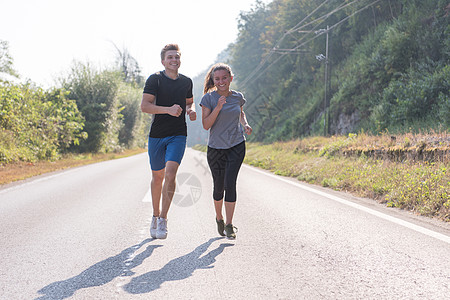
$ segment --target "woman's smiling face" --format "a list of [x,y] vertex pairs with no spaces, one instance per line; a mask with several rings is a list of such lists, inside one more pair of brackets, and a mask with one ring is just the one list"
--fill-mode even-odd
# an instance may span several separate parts
[[227,70],[220,70],[222,69],[214,71],[214,72],[213,78],[214,82],[214,84],[218,91],[229,91],[229,89],[232,79],[232,77]]

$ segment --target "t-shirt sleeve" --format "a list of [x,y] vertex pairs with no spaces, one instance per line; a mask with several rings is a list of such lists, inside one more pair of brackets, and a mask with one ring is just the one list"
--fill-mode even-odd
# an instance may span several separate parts
[[212,110],[211,100],[210,100],[211,98],[208,93],[204,95],[203,96],[201,100],[200,105],[200,106],[204,106],[209,109]]
[[157,95],[158,83],[158,75],[154,74],[151,74],[146,81],[143,93],[155,95],[155,96]]
[[190,83],[190,87],[187,92],[186,97],[186,99],[193,98],[193,83],[191,79],[189,78]]
[[240,98],[240,105],[241,107],[245,105],[244,104],[246,103],[246,100],[243,94],[239,92]]

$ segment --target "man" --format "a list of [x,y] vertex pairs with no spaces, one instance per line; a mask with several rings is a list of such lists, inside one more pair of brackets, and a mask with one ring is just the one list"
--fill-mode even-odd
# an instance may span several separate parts
[[[161,50],[161,61],[164,67],[164,71],[153,74],[146,81],[141,104],[141,111],[154,115],[149,135],[148,150],[152,172],[151,190],[153,209],[153,214],[150,231],[152,238],[165,239],[167,236],[167,216],[175,190],[176,182],[176,174],[184,153],[186,145],[187,132],[185,112],[192,122],[196,120],[195,106],[193,102],[193,84],[190,78],[178,73],[181,62],[180,58],[181,54],[177,44],[168,44]],[[160,201],[162,197],[161,210],[160,209]]]

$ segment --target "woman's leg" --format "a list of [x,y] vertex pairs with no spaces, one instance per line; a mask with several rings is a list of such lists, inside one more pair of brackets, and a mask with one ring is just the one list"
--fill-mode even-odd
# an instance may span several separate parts
[[225,206],[226,220],[225,224],[232,224],[232,222],[234,214],[235,206],[236,202],[225,202]]
[[219,221],[224,219],[223,216],[222,211],[223,203],[223,199],[219,200],[214,200],[214,205],[216,216],[216,220]]
[[224,193],[225,185],[225,174],[226,156],[224,150],[220,149],[216,149],[208,147],[207,158],[213,179],[213,192],[214,206],[217,220],[223,220],[222,210]]
[[232,224],[235,208],[236,198],[237,200],[236,184],[239,171],[245,156],[245,141],[227,150],[227,161],[225,174],[225,184],[226,188],[225,197],[226,224]]

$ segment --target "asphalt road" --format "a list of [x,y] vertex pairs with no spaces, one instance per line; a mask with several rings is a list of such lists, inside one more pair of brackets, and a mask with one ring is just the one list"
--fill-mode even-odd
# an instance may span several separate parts
[[178,189],[169,213],[167,240],[152,240],[149,235],[151,208],[149,189],[150,173],[146,154],[81,167],[36,178],[0,188],[0,299],[285,299],[447,299],[450,294],[450,225],[384,207],[372,201],[307,185],[244,165],[238,179],[238,199],[234,223],[239,228],[236,241],[225,240],[216,233],[212,196],[212,185],[205,154],[188,148],[178,174]]

